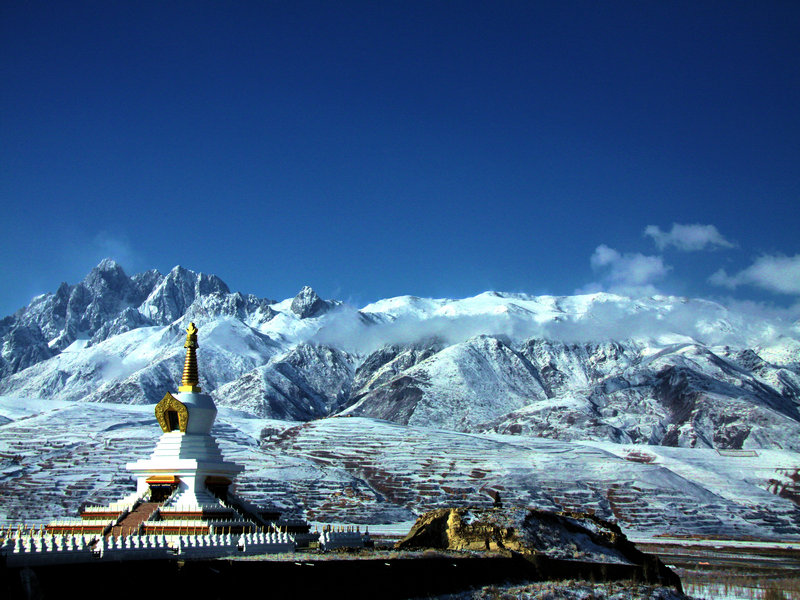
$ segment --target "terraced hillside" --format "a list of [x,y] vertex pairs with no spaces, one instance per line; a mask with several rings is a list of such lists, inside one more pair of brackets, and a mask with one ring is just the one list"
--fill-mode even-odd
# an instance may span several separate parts
[[[707,535],[776,537],[800,535],[800,511],[790,499],[776,495],[776,478],[790,482],[797,458],[793,452],[761,451],[721,454],[713,450],[648,447],[646,455],[639,447],[605,443],[570,443],[516,436],[460,434],[448,431],[401,426],[367,419],[334,418],[301,425],[264,440],[263,447],[314,461],[319,467],[343,469],[380,495],[380,500],[418,512],[451,505],[490,504],[495,491],[505,503],[593,512],[618,522],[625,530],[645,535]],[[352,506],[326,506],[344,521],[359,519]]]
[[[498,494],[504,504],[591,511],[617,522],[633,536],[682,535],[800,539],[800,508],[795,504],[797,455],[791,451],[765,450],[740,452],[627,445],[599,442],[569,442],[495,434],[467,434],[356,417],[336,417],[302,424],[261,419],[223,408],[213,431],[226,458],[245,464],[245,471],[237,480],[237,492],[248,500],[321,522],[370,524],[407,523],[426,510],[453,505],[490,505]],[[83,501],[109,502],[132,492],[135,486],[124,464],[150,454],[160,433],[150,407],[43,401],[24,403],[0,396],[0,414],[9,420],[0,426],[0,524],[39,523],[55,517],[75,515]]]

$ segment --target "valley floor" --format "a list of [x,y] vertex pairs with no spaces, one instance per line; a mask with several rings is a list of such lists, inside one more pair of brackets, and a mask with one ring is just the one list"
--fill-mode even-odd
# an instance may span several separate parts
[[709,598],[755,600],[767,597],[768,592],[773,598],[800,599],[800,544],[745,542],[718,540],[674,540],[670,541],[637,543],[640,550],[657,555],[679,575],[686,593],[693,596]]

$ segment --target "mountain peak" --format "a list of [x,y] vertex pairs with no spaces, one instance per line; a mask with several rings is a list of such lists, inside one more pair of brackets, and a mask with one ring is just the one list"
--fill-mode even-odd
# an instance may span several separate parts
[[128,277],[121,265],[112,258],[104,258],[93,268],[91,270],[84,279],[84,281],[90,280],[99,276],[107,280],[109,276],[113,278],[123,277],[127,279]]
[[139,307],[139,311],[149,319],[156,323],[167,324],[184,315],[189,307],[199,298],[212,294],[229,294],[230,290],[224,282],[216,276],[195,272],[177,264],[162,280],[157,273],[151,278],[158,281],[147,298]]
[[186,285],[195,287],[197,292],[201,294],[215,293],[216,292],[224,294],[231,293],[226,283],[216,275],[192,271],[180,265],[177,265],[170,270],[165,279],[174,282],[179,281]]
[[110,292],[122,298],[128,294],[131,283],[129,278],[121,266],[117,262],[110,258],[105,258],[87,274],[82,283],[95,295],[102,295]]
[[170,270],[169,274],[174,274],[176,275],[186,273],[190,273],[194,274],[194,272],[188,269],[187,269],[181,265],[176,265]]
[[122,267],[112,258],[108,257],[101,260],[99,264],[94,268],[101,271],[117,270]]
[[302,319],[305,318],[317,316],[327,311],[330,305],[320,298],[316,292],[309,286],[304,286],[292,301],[291,310]]

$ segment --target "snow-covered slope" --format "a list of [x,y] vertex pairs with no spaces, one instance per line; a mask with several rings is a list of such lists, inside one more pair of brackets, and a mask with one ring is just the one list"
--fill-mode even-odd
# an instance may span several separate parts
[[[494,434],[467,434],[432,428],[407,426],[366,418],[332,418],[303,423],[265,420],[222,407],[213,431],[226,458],[244,464],[246,470],[237,480],[237,492],[249,500],[305,516],[309,520],[339,523],[405,523],[398,528],[407,530],[415,516],[435,508],[454,506],[490,506],[498,492],[506,505],[590,511],[617,522],[627,534],[642,537],[658,535],[703,535],[800,541],[798,453],[779,450],[733,451],[639,446],[606,442],[570,442]],[[107,502],[132,492],[134,483],[123,464],[150,454],[160,433],[151,407],[27,400],[0,396],[0,416],[10,420],[0,427],[0,527],[24,521],[33,525],[57,516],[71,516],[84,501]]]
[[283,419],[309,420],[324,417],[334,413],[348,400],[353,376],[353,358],[346,353],[332,348],[301,343],[288,352],[228,383],[218,388],[213,394],[218,405],[238,408],[256,416]]
[[429,358],[403,371],[402,375],[368,392],[344,413],[359,415],[364,414],[406,424],[442,427],[452,429],[467,430],[534,402],[546,399],[547,395],[536,371],[527,360],[500,340],[486,336],[479,336],[465,342],[447,347]]
[[432,426],[464,432],[488,432],[560,439],[710,448],[800,448],[800,331],[796,324],[734,310],[706,300],[669,297],[631,298],[605,293],[562,297],[488,292],[464,299],[429,299],[406,296],[381,300],[358,309],[334,300],[323,300],[309,287],[280,302],[231,291],[220,278],[175,267],[165,276],[154,270],[128,277],[118,264],[105,259],[77,285],[62,284],[56,292],[35,298],[29,306],[0,321],[0,392],[26,398],[135,404],[155,402],[176,385],[181,371],[183,330],[192,320],[200,327],[200,383],[220,404],[255,416],[305,421],[338,413],[378,418],[416,426]]

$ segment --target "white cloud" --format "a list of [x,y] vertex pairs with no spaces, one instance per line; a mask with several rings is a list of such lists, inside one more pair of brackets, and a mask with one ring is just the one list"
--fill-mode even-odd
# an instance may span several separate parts
[[621,256],[619,252],[603,244],[597,247],[590,260],[593,268],[597,268],[607,266],[615,262],[620,260]]
[[753,285],[771,291],[786,294],[800,294],[800,254],[791,257],[780,255],[775,256],[765,255],[761,256],[749,267],[732,276],[723,269],[718,270],[709,279],[710,283],[732,289],[742,285]]
[[661,250],[669,246],[685,251],[698,251],[707,248],[730,248],[735,245],[723,237],[714,225],[691,224],[687,225],[673,223],[672,228],[669,232],[662,231],[657,225],[648,225],[644,231],[644,236],[652,237],[657,247]]
[[742,282],[735,280],[738,278],[729,276],[724,268],[721,268],[710,276],[708,280],[712,284],[733,289],[742,283]]
[[799,339],[800,333],[793,323],[800,314],[800,305],[786,310],[763,304],[730,300],[732,307],[714,301],[674,298],[655,301],[606,298],[588,305],[585,311],[562,314],[557,319],[541,321],[527,311],[486,312],[479,314],[457,314],[452,316],[411,314],[401,316],[395,320],[368,323],[354,306],[344,305],[328,315],[322,328],[315,333],[309,332],[309,342],[335,346],[363,356],[387,344],[407,344],[436,340],[449,344],[459,343],[481,334],[506,337],[518,342],[532,337],[575,342],[613,339],[650,338],[655,339],[682,336],[707,344],[743,347],[773,343],[782,336]]
[[597,247],[590,260],[592,266],[595,270],[604,271],[603,279],[616,286],[631,287],[645,286],[662,277],[672,268],[664,264],[662,257],[658,256],[648,256],[638,253],[627,253],[623,254],[603,244]]

